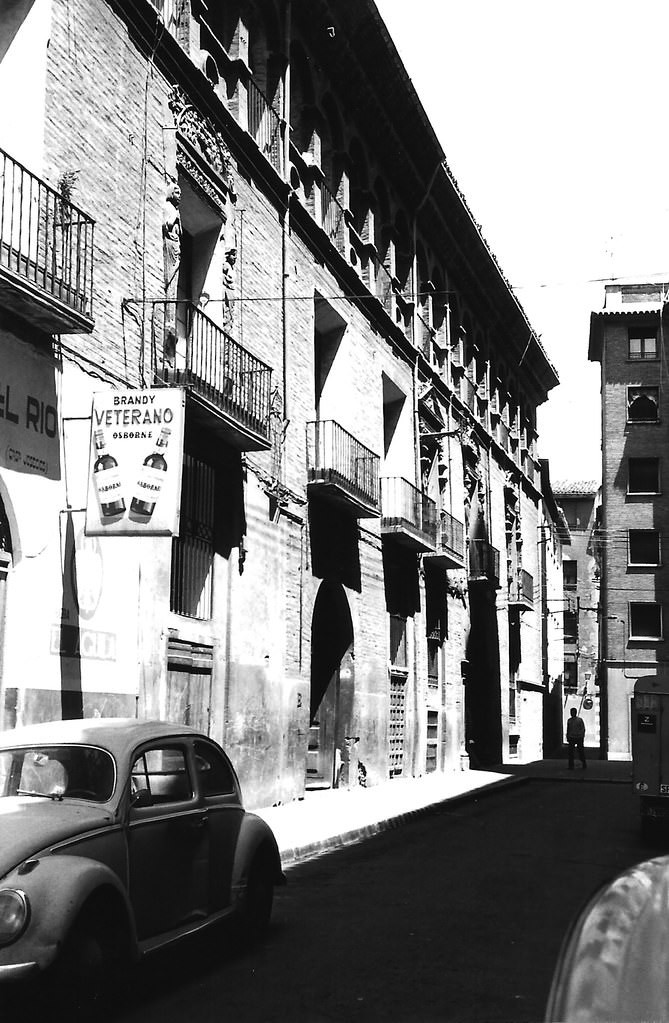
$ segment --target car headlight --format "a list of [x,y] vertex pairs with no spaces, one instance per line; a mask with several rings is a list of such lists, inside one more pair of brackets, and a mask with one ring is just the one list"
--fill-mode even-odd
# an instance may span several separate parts
[[22,891],[13,889],[0,890],[0,947],[10,944],[20,936],[27,925],[29,918],[29,905],[27,897]]

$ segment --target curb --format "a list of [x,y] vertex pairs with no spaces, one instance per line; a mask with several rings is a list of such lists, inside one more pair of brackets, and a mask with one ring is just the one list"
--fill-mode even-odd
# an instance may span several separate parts
[[525,783],[533,779],[512,776],[452,796],[447,796],[436,801],[366,825],[297,847],[281,850],[282,869],[286,871],[326,854],[341,850],[398,827],[411,820],[426,816],[445,805],[451,806],[474,801],[483,796],[493,794],[501,789]]

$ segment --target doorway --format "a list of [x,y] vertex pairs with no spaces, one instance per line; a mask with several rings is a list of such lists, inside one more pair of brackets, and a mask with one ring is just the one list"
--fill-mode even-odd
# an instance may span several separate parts
[[354,682],[353,659],[353,628],[349,606],[343,587],[337,583],[322,582],[316,598],[312,620],[311,643],[310,726],[308,739],[306,789],[321,789],[337,787],[341,765],[342,750],[346,736],[351,734]]

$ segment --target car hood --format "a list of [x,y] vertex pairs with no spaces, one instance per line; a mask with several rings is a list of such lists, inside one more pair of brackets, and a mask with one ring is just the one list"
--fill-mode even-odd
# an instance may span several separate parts
[[64,840],[109,824],[114,820],[108,808],[89,803],[64,801],[32,797],[12,797],[0,799],[0,879],[25,859]]

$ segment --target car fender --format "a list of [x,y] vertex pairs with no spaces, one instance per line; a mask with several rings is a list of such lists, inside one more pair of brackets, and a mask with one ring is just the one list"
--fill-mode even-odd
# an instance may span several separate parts
[[285,884],[286,880],[282,871],[280,854],[276,840],[271,829],[264,820],[254,814],[246,812],[243,818],[237,843],[232,874],[232,887],[235,900],[244,888],[247,878],[250,865],[258,855],[265,856],[270,867],[275,885]]
[[15,942],[0,949],[0,966],[20,962],[34,962],[42,971],[52,964],[73,924],[88,901],[97,894],[106,894],[116,900],[116,907],[127,930],[129,956],[136,959],[138,955],[133,913],[124,886],[116,873],[103,863],[82,856],[53,854],[29,860],[6,876],[0,883],[0,889],[11,888],[21,890],[28,899],[30,910],[29,922],[23,933]]

